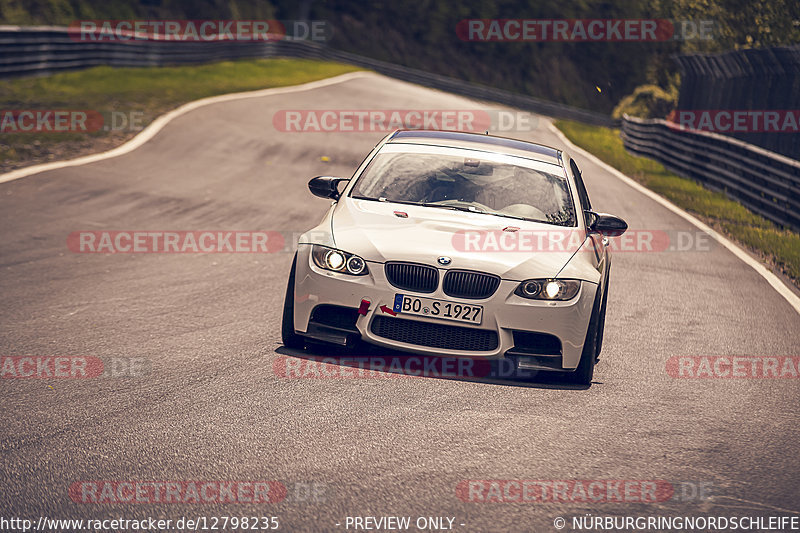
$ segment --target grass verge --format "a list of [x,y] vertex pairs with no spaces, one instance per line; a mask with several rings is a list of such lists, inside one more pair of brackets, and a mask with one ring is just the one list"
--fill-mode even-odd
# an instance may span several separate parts
[[554,123],[573,143],[589,151],[605,162],[682,208],[690,212],[714,228],[748,248],[766,261],[779,269],[800,287],[800,234],[779,228],[770,221],[750,211],[742,205],[728,198],[725,194],[710,191],[695,181],[678,176],[665,169],[663,165],[651,159],[631,155],[625,149],[619,135],[619,130],[588,125],[576,122],[559,120]]
[[291,59],[254,59],[172,67],[126,68],[98,67],[44,77],[14,79],[0,83],[0,110],[94,110],[103,115],[106,128],[90,133],[0,133],[0,173],[38,163],[74,157],[109,149],[130,138],[160,115],[189,101],[221,94],[300,84],[361,69],[349,65],[311,60]]

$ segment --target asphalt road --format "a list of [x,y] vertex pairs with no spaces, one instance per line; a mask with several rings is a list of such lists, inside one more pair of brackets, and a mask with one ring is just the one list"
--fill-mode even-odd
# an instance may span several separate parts
[[[4,517],[123,518],[239,515],[278,516],[282,531],[343,531],[348,516],[452,516],[456,531],[554,531],[553,518],[591,515],[800,515],[799,379],[677,379],[666,373],[667,360],[676,356],[800,356],[800,316],[756,272],[719,245],[682,252],[621,252],[614,255],[603,354],[591,388],[575,388],[556,381],[480,379],[288,379],[274,373],[274,363],[308,356],[281,347],[279,317],[292,254],[78,254],[67,249],[67,235],[80,230],[265,230],[301,232],[315,225],[329,204],[307,192],[307,179],[320,174],[349,175],[384,133],[282,133],[273,128],[272,114],[286,109],[479,109],[486,105],[372,74],[322,89],[209,105],[175,119],[147,144],[127,155],[78,167],[55,170],[0,185],[0,356],[140,358],[147,363],[138,377],[83,379],[0,379],[0,450],[0,512]],[[662,480],[679,488],[706,486],[706,498],[681,498],[681,489],[664,502],[477,502],[460,499],[456,489],[463,480]],[[278,503],[79,503],[70,498],[69,486],[86,480],[278,480],[288,489],[287,497]],[[594,208],[624,217],[632,229],[696,233],[690,224],[578,155]],[[560,146],[541,118],[536,129],[508,135]],[[317,483],[317,498],[311,497],[303,484]]]

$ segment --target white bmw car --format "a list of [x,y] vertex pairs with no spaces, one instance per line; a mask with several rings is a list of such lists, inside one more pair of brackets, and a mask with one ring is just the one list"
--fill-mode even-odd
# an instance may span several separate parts
[[360,341],[417,354],[511,360],[519,369],[564,372],[577,383],[590,384],[602,344],[610,266],[607,237],[622,235],[628,224],[615,216],[593,212],[576,162],[565,152],[541,145],[487,135],[437,131],[400,131],[388,135],[373,149],[351,178],[317,177],[309,182],[311,193],[334,201],[320,224],[300,237],[288,282],[282,320],[282,340],[288,348],[302,348],[306,340],[346,346]]

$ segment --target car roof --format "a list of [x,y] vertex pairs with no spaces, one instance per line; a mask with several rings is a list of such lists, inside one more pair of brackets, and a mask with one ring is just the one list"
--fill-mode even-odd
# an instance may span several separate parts
[[395,144],[401,143],[453,147],[488,151],[518,156],[562,166],[561,151],[544,145],[513,139],[485,134],[450,131],[428,130],[398,130],[389,137],[386,143]]

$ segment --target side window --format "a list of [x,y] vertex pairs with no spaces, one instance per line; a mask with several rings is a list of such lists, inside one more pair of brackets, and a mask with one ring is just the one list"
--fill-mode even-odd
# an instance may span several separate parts
[[[583,182],[581,173],[573,159],[570,159],[570,167],[575,180],[577,190],[581,205],[581,209],[584,211],[589,211],[592,209],[585,186]],[[588,226],[590,222],[584,212],[584,217]]]

